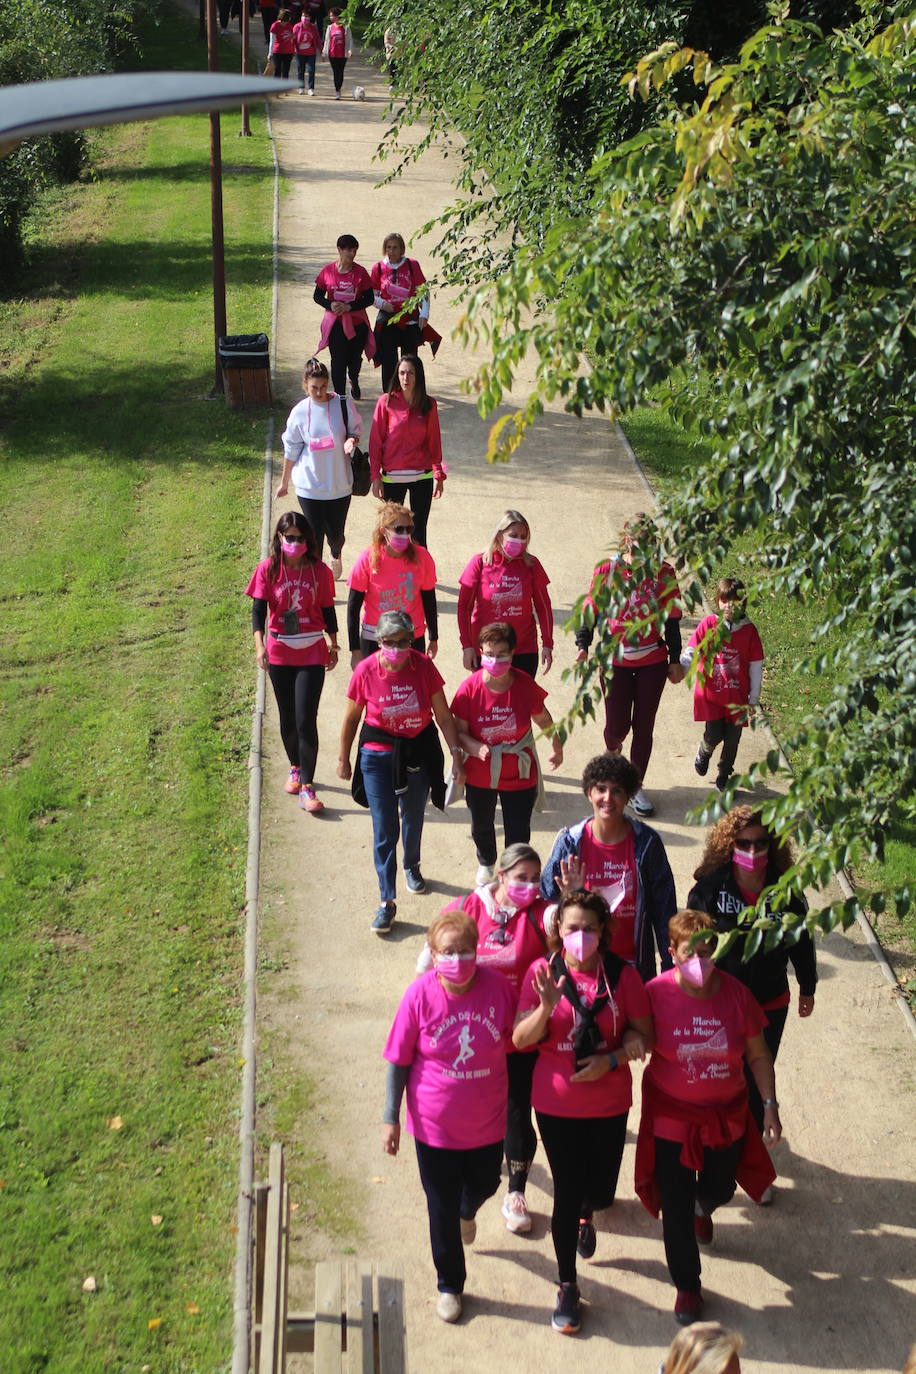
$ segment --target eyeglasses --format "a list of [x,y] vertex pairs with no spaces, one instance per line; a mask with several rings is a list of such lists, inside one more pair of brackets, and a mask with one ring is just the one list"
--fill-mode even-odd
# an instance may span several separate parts
[[283,532],[282,537],[288,542],[303,543],[307,543],[307,536],[293,529]]
[[400,534],[411,534],[414,529],[414,525],[396,525],[389,528],[394,532]]
[[395,639],[385,638],[379,640],[380,646],[392,648],[405,648],[410,646],[411,640],[406,638],[402,639]]
[[742,852],[753,853],[759,853],[768,851],[770,846],[770,840],[768,836],[759,838],[744,840],[736,840],[734,847]]

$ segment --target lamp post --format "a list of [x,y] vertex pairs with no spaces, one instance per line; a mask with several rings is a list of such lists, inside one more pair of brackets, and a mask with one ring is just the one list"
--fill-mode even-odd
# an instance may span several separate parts
[[[224,386],[219,354],[219,338],[227,334],[224,236],[222,190],[220,117],[218,112],[212,110],[209,115],[210,129],[210,173],[214,341],[214,384],[211,396],[223,395]],[[208,71],[218,71],[217,54],[217,21],[216,0],[207,0]]]

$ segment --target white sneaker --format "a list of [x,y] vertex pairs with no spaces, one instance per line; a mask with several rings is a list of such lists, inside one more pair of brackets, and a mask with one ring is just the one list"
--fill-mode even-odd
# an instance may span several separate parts
[[436,1309],[437,1316],[445,1322],[452,1323],[458,1320],[462,1312],[462,1299],[460,1294],[445,1292],[440,1292],[437,1298]]
[[330,567],[335,581],[342,580],[342,561],[340,557],[332,557],[330,560]]
[[530,1231],[532,1224],[524,1193],[517,1191],[509,1191],[504,1200],[501,1207],[501,1212],[506,1221],[506,1229],[513,1233],[526,1233]]
[[639,816],[650,816],[654,814],[654,807],[644,790],[641,787],[633,796],[630,800],[629,804],[632,810]]
[[460,1227],[462,1243],[465,1245],[469,1245],[473,1243],[476,1237],[477,1231],[477,1224],[475,1218],[466,1219],[460,1217]]
[[475,881],[475,887],[479,887],[492,882],[495,877],[495,866],[482,864],[478,866]]

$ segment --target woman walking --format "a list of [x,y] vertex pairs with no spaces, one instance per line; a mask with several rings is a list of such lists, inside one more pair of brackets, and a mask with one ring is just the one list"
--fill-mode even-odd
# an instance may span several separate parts
[[333,575],[319,559],[312,530],[302,514],[292,511],[280,516],[275,529],[269,557],[258,565],[245,591],[253,599],[252,622],[257,664],[268,672],[278,707],[281,737],[290,765],[286,791],[298,796],[301,808],[314,815],[325,809],[315,792],[314,779],[319,745],[317,718],[326,670],[336,667],[339,652]]
[[542,635],[541,665],[546,673],[551,668],[553,645],[553,612],[548,591],[549,579],[539,560],[530,551],[530,526],[518,510],[506,510],[497,526],[488,549],[472,557],[459,578],[458,623],[465,668],[470,672],[479,666],[477,644],[481,627],[494,621],[509,621],[518,639],[512,665],[534,678],[538,667],[538,626]]
[[314,533],[318,558],[322,559],[325,539],[328,543],[334,580],[342,576],[341,552],[345,541],[345,528],[351,500],[352,478],[351,458],[362,432],[362,421],[354,404],[328,389],[328,368],[315,357],[305,363],[303,386],[306,397],[291,410],[282,438],[284,461],[281,479],[276,491],[277,499],[286,496],[292,479],[300,506]]
[[346,62],[352,55],[352,43],[350,30],[340,22],[341,10],[333,7],[329,13],[329,22],[325,32],[322,53],[329,61],[332,69],[336,100],[340,100],[342,91]]
[[371,360],[375,351],[375,340],[369,325],[367,309],[373,303],[374,295],[368,273],[354,260],[360,244],[352,234],[341,234],[337,241],[338,259],[321,269],[317,277],[313,299],[324,311],[316,354],[328,347],[330,351],[333,390],[339,395],[345,395],[349,375],[352,399],[359,400],[361,395],[359,381],[363,352]]
[[406,256],[406,244],[401,234],[394,232],[387,235],[382,246],[382,259],[371,268],[370,277],[375,294],[375,304],[378,311],[375,327],[377,346],[376,358],[380,361],[382,390],[387,393],[397,367],[399,355],[417,355],[423,342],[423,330],[429,315],[430,303],[427,295],[409,312],[404,310],[405,303],[416,295],[426,278],[418,262]]
[[410,511],[404,506],[388,503],[380,508],[370,545],[355,561],[350,577],[347,622],[352,668],[362,658],[374,653],[378,646],[377,624],[384,613],[396,610],[407,613],[414,627],[414,637],[411,647],[421,653],[426,650],[425,632],[429,632],[429,658],[435,659],[438,647],[438,619],[435,564],[427,550],[414,542],[414,522]]
[[597,893],[575,892],[563,897],[558,908],[556,933],[550,937],[551,958],[537,960],[523,982],[513,1040],[517,1050],[538,1049],[532,1087],[532,1100],[553,1180],[554,1196],[551,1226],[560,1282],[551,1326],[562,1334],[576,1334],[581,1324],[576,1255],[589,1259],[597,1249],[593,1213],[610,1206],[614,1200],[632,1095],[630,1059],[643,1059],[654,1041],[647,994],[637,972],[611,952],[611,915],[603,898]]
[[377,402],[370,431],[369,452],[373,494],[379,499],[404,504],[408,496],[415,526],[414,541],[427,547],[427,526],[432,500],[442,497],[446,475],[442,457],[442,448],[437,402],[427,394],[424,366],[417,356],[407,355],[400,360],[388,390]]

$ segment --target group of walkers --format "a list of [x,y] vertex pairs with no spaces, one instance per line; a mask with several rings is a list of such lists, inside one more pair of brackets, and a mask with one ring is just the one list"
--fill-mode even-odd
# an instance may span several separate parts
[[[436,916],[384,1047],[388,1070],[382,1145],[397,1155],[403,1097],[427,1203],[440,1318],[459,1319],[478,1210],[499,1188],[503,1158],[509,1182],[500,1209],[510,1233],[531,1231],[526,1184],[540,1138],[553,1183],[551,1230],[559,1275],[553,1329],[575,1334],[582,1320],[578,1262],[597,1253],[596,1215],[614,1203],[632,1097],[631,1062],[644,1062],[634,1188],[649,1211],[660,1216],[677,1321],[686,1326],[703,1315],[699,1246],[712,1243],[714,1213],[741,1185],[756,1203],[767,1205],[775,1175],[767,1149],[781,1137],[773,1067],[790,1004],[788,961],[799,980],[798,1013],[811,1015],[817,978],[813,943],[804,932],[790,943],[762,943],[745,963],[740,941],[714,962],[716,935],[741,930],[791,860],[751,806],[734,806],[712,830],[685,908],[680,909],[662,837],[644,821],[655,810],[644,788],[660,694],[700,656],[693,715],[705,726],[693,766],[701,777],[721,744],[716,785],[725,788],[749,709],[759,694],[763,653],[735,578],[719,583],[718,613],[702,621],[683,649],[677,576],[660,558],[648,578],[630,571],[648,529],[642,516],[624,527],[619,555],[595,568],[575,649],[585,660],[597,633],[610,637],[615,651],[603,678],[605,751],[590,761],[581,780],[591,813],[558,834],[545,863],[531,843],[532,818],[545,790],[534,730],[549,736],[548,767],[559,768],[564,756],[538,675],[551,669],[554,649],[549,577],[532,549],[532,529],[520,510],[504,511],[487,546],[469,558],[459,580],[457,624],[465,677],[449,699],[436,660],[439,644],[436,564],[427,546],[432,501],[442,496],[447,475],[438,415],[417,350],[431,336],[423,274],[398,234],[389,234],[370,273],[356,263],[357,241],[346,233],[316,279],[315,300],[323,311],[317,351],[330,350],[330,369],[315,355],[304,365],[304,396],[287,419],[278,499],[294,490],[300,507],[278,517],[268,555],[249,582],[257,661],[271,676],[289,768],[286,788],[311,815],[325,810],[316,790],[317,718],[324,677],[341,655],[335,597],[363,428],[357,405],[363,356],[381,365],[383,386],[368,433],[369,484],[379,504],[370,544],[351,561],[346,626],[351,671],[335,769],[370,815],[379,899],[370,928],[384,937],[396,920],[398,867],[410,893],[427,892],[420,858],[425,806],[467,805],[476,863],[473,887]],[[763,900],[774,925],[805,915],[802,899]]]

